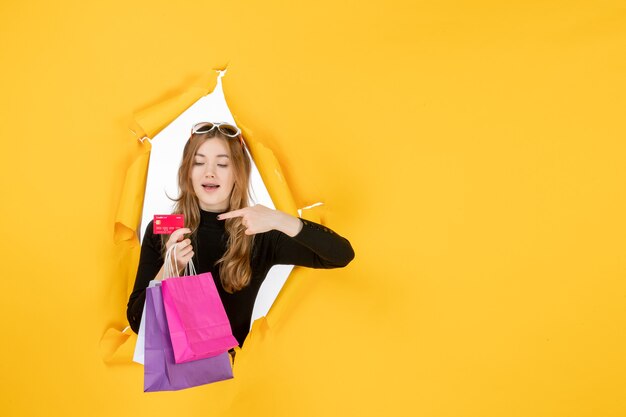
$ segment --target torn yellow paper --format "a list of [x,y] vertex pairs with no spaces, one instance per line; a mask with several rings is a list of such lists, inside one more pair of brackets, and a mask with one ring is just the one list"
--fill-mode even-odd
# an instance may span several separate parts
[[143,151],[131,164],[126,171],[126,175],[115,218],[114,233],[114,240],[117,244],[122,241],[131,241],[138,244],[136,230],[140,218],[144,195],[144,191],[146,182],[146,175],[149,159],[150,143],[147,141],[142,142]]
[[100,350],[104,363],[109,364],[128,364],[132,358],[135,344],[138,336],[127,326],[124,330],[120,331],[114,328],[110,328],[106,330],[100,341]]
[[[216,82],[215,72],[210,72],[194,83],[194,85],[186,89],[180,93],[165,99],[147,108],[135,113],[135,121],[142,131],[147,137],[152,138],[200,98],[210,93],[215,88]],[[143,136],[138,132],[139,137]]]
[[[114,242],[129,241],[133,250],[138,250],[137,227],[140,221],[146,186],[146,179],[151,147],[150,141],[142,140],[143,151],[128,168],[116,216]],[[253,134],[242,127],[247,146],[269,193],[277,209],[298,216],[298,210],[279,163],[272,151],[256,140]],[[144,135],[151,137],[167,126],[183,112],[202,96],[211,93],[207,89],[195,86],[179,95],[166,100],[137,114],[132,129],[141,140]],[[118,329],[108,328],[103,337],[103,360],[108,363],[131,363],[136,337],[130,338]],[[258,340],[259,336],[253,334],[269,328],[269,320],[262,319],[263,326],[253,326],[247,339]],[[278,302],[278,297],[267,315],[277,319],[286,304]],[[319,222],[319,215],[315,215],[313,210],[305,210],[305,217]],[[132,263],[129,266],[128,276],[133,277],[136,270],[136,264]],[[215,86],[217,78],[212,72],[212,90]],[[284,288],[279,295],[284,291],[290,294],[289,288]],[[129,282],[128,294],[133,282]],[[246,346],[251,344],[246,340]]]
[[272,151],[259,142],[255,140],[252,134],[249,134],[242,128],[247,145],[273,201],[277,209],[291,214],[297,216],[297,208],[290,190],[287,184],[279,163]]

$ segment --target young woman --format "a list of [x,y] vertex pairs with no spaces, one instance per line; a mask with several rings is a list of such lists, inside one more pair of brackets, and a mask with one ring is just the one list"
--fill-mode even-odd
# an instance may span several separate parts
[[162,280],[165,253],[170,246],[179,243],[175,249],[178,269],[182,271],[189,261],[193,262],[197,273],[211,272],[231,325],[234,336],[241,347],[249,331],[253,307],[258,291],[270,268],[277,264],[297,265],[315,268],[336,268],[346,266],[355,256],[349,241],[324,226],[261,205],[249,206],[248,194],[251,166],[239,128],[228,124],[206,122],[197,124],[192,129],[192,133],[184,148],[182,162],[178,172],[179,193],[174,212],[184,214],[186,228],[176,230],[170,235],[154,235],[152,220],[146,227],[134,288],[128,303],[127,316],[132,329],[138,332],[145,299],[145,290],[151,279]]

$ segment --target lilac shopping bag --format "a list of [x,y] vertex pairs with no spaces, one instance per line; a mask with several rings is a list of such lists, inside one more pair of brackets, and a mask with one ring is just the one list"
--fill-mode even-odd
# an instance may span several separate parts
[[159,391],[173,391],[233,378],[229,354],[225,352],[216,356],[191,362],[176,364],[169,336],[168,328],[163,305],[160,286],[146,289],[145,343],[144,386],[144,392]]
[[231,326],[216,288],[211,272],[201,274],[167,279],[162,282],[163,301],[176,363],[182,363],[218,355],[238,345],[237,341],[232,334]]

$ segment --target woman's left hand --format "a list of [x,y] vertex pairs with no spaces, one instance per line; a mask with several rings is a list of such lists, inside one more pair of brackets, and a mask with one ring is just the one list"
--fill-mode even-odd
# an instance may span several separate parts
[[292,237],[298,234],[302,227],[302,223],[300,219],[278,210],[274,210],[262,205],[258,204],[257,205],[236,210],[225,213],[218,216],[218,220],[223,220],[236,217],[241,217],[242,223],[246,228],[245,234],[250,235],[267,232],[274,229],[278,230]]

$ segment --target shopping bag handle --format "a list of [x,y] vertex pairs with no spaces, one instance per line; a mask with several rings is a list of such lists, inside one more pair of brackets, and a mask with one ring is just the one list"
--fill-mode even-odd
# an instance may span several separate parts
[[[174,277],[174,268],[176,271],[176,277],[180,276],[180,272],[178,268],[176,253],[175,249],[178,243],[178,242],[168,248],[165,255],[164,265],[163,280],[169,278]],[[193,275],[197,275],[195,268],[192,258],[186,265],[182,276]],[[173,251],[174,260],[173,264],[172,262],[171,256]]]

